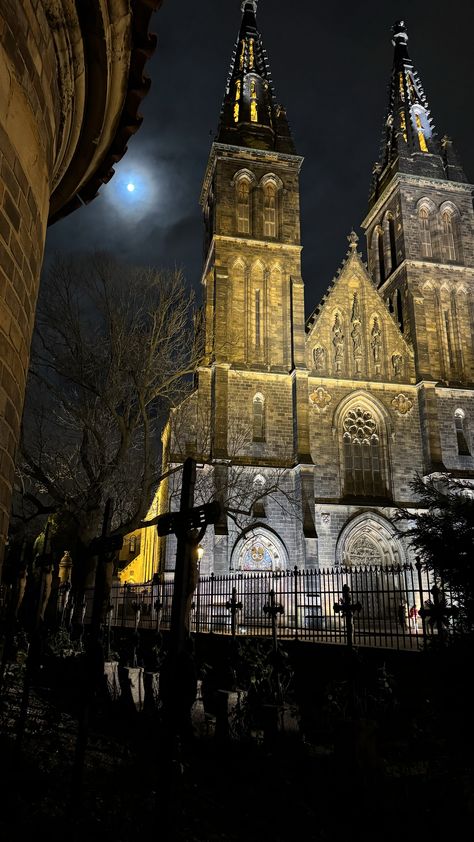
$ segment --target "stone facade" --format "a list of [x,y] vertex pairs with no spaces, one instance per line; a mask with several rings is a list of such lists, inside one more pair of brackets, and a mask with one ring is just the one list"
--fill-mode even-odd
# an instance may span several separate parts
[[[281,123],[259,127],[250,143],[251,124],[238,131],[239,145],[227,142],[237,128],[224,122],[233,119],[238,124],[243,93],[266,88],[265,67],[256,60],[258,41],[253,3],[247,2],[230,76],[217,141],[212,147],[201,198],[206,224],[206,255],[203,274],[206,358],[196,374],[196,392],[172,414],[165,432],[165,468],[179,466],[188,454],[198,459],[197,503],[219,498],[227,510],[217,525],[206,529],[201,573],[332,566],[336,564],[401,564],[414,560],[411,550],[392,523],[397,506],[417,507],[410,483],[412,477],[446,469],[465,478],[474,477],[473,274],[474,221],[471,190],[448,142],[436,144],[419,82],[412,72],[403,23],[394,28],[395,60],[389,111],[385,166],[377,165],[369,212],[363,224],[367,234],[368,268],[358,252],[358,237],[352,232],[346,259],[319,306],[305,325],[300,259],[298,174],[302,163],[286,138],[284,151],[279,150]],[[144,579],[157,569],[173,570],[176,539],[150,539]],[[162,484],[154,511],[177,510],[179,502],[179,471]],[[258,72],[262,84],[252,86]],[[261,105],[255,92],[256,114]],[[391,132],[398,119],[399,132]]]
[[[57,0],[2,0],[0,15],[0,277],[0,571],[8,525],[15,454],[18,442],[30,347],[47,224],[94,198],[100,184],[113,175],[112,163],[123,155],[128,138],[140,125],[135,108],[148,87],[141,74],[146,57],[151,54],[156,40],[146,32],[150,16],[160,0],[99,0],[95,3],[78,4]],[[133,73],[134,100],[130,104],[126,98]]]

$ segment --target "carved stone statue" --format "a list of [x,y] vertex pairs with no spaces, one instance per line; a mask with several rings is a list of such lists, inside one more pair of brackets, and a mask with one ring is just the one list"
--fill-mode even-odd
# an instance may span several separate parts
[[371,346],[373,353],[373,358],[375,363],[378,364],[380,363],[380,355],[382,342],[381,335],[381,331],[379,325],[378,318],[374,316],[374,322],[371,334]]
[[314,364],[316,371],[320,371],[324,370],[325,366],[325,350],[321,346],[317,346],[313,352]]
[[336,313],[334,325],[332,330],[333,336],[333,343],[335,350],[335,358],[336,370],[340,372],[344,353],[344,336],[340,319],[339,314]]
[[392,355],[392,363],[393,373],[396,377],[400,376],[403,359],[400,354],[397,353]]
[[356,373],[360,373],[360,363],[362,356],[362,336],[360,314],[358,296],[357,292],[355,292],[353,298],[352,314],[351,318],[352,326],[351,336],[353,343],[353,357],[354,355]]
[[355,358],[360,358],[362,355],[362,337],[360,323],[356,322],[351,333],[352,341],[353,339],[353,352]]

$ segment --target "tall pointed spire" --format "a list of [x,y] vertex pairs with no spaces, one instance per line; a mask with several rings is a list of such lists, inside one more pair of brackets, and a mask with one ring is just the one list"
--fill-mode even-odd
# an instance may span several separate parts
[[393,175],[394,168],[404,172],[440,178],[448,178],[462,181],[466,180],[461,168],[455,167],[456,173],[448,173],[444,146],[439,141],[423,87],[408,51],[408,37],[405,21],[396,21],[392,28],[392,43],[394,47],[394,58],[389,90],[389,103],[384,125],[380,156],[380,161],[375,164],[371,198],[380,194],[381,189]]
[[273,150],[294,154],[295,151],[285,111],[276,101],[268,61],[256,20],[257,0],[243,0],[241,5],[242,13],[242,22],[234,50],[222,108],[217,136],[217,142],[247,147]]

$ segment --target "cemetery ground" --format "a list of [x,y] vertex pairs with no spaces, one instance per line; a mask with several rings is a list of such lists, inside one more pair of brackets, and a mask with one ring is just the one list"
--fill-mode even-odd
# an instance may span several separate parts
[[[200,694],[192,709],[192,731],[185,731],[170,755],[159,697],[138,705],[125,693],[127,669],[121,671],[122,688],[98,694],[89,712],[87,747],[80,794],[73,786],[76,739],[84,679],[82,657],[51,650],[33,678],[25,732],[19,749],[16,737],[26,667],[21,642],[8,669],[0,710],[0,747],[3,773],[0,836],[3,842],[28,838],[72,840],[111,839],[121,842],[149,837],[186,842],[224,840],[317,840],[430,838],[451,837],[474,823],[473,735],[471,676],[473,652],[469,641],[445,649],[431,648],[421,653],[366,651],[296,642],[284,644],[278,658],[281,696],[275,707],[270,692],[274,666],[270,641],[240,641],[238,670],[231,657],[231,639],[204,635],[194,642]],[[152,640],[143,644],[139,656],[148,668],[157,651]],[[130,657],[130,640],[114,642],[124,664]],[[229,717],[222,717],[222,697],[229,709]]]

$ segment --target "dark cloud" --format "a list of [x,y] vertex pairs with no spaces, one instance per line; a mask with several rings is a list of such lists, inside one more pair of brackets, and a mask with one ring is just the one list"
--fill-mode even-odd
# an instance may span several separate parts
[[[421,77],[440,136],[446,132],[454,139],[469,177],[474,177],[472,138],[474,132],[472,38],[474,27],[474,4],[469,0],[427,3],[423,0],[321,4],[309,0],[260,0],[258,18],[269,57],[278,99],[285,104],[299,154],[305,157],[301,178],[303,261],[307,313],[311,312],[343,258],[347,248],[346,235],[352,226],[358,227],[365,214],[372,167],[378,152],[392,58],[390,28],[395,19],[405,18],[408,27],[410,52]],[[213,134],[216,128],[231,55],[240,20],[240,0],[167,0],[152,22],[159,39],[157,51],[147,69],[152,79],[152,89],[143,106],[144,121],[114,177],[92,204],[49,229],[47,253],[55,249],[108,248],[131,262],[183,267],[190,281],[198,286],[202,256],[199,194]],[[126,182],[140,177],[144,183],[131,199],[126,192]]]

